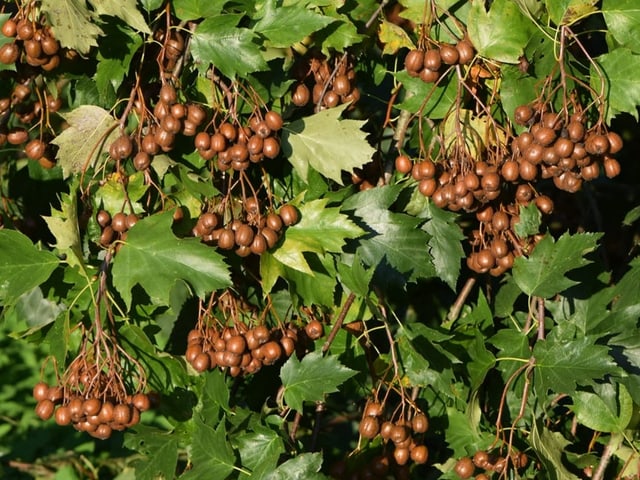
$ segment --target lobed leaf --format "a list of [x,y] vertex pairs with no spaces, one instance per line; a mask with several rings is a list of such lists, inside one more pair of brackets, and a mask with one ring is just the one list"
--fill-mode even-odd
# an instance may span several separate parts
[[75,50],[82,54],[87,54],[92,46],[97,46],[97,37],[103,33],[100,27],[95,24],[95,17],[88,8],[84,0],[41,0],[41,11],[46,15],[57,40],[60,42],[61,46]]
[[221,479],[226,478],[235,469],[235,455],[227,439],[227,434],[224,420],[221,421],[215,429],[200,418],[200,416],[194,416],[194,429],[191,444],[191,460],[193,465],[192,469],[183,474],[180,478],[186,480],[203,480],[217,478]]
[[640,53],[640,4],[635,0],[603,0],[601,10],[608,28],[608,35],[611,35],[621,46],[629,48],[635,53]]
[[222,256],[195,238],[183,239],[177,238],[171,230],[173,212],[169,211],[144,218],[128,231],[127,239],[115,257],[112,270],[113,283],[127,305],[131,306],[131,291],[138,283],[156,304],[167,305],[171,290],[176,281],[183,280],[192,287],[198,297],[202,297],[208,292],[231,285],[229,272]]
[[321,352],[312,352],[305,355],[300,362],[295,355],[291,356],[281,368],[280,375],[284,389],[284,399],[287,405],[297,411],[302,412],[304,402],[322,401],[326,394],[338,391],[338,386],[356,374],[357,372],[346,367],[339,362],[336,356],[323,356]]
[[[637,74],[640,69],[640,54],[634,54],[629,48],[617,48],[610,52],[599,56],[595,60],[600,68],[591,65],[590,82],[595,91],[604,93],[605,97],[606,114],[605,119],[609,124],[611,119],[620,113],[628,113],[638,120],[638,112],[637,107],[640,103],[640,78]],[[602,92],[602,84],[606,80],[605,91]],[[606,75],[606,79],[602,79],[602,75]]]

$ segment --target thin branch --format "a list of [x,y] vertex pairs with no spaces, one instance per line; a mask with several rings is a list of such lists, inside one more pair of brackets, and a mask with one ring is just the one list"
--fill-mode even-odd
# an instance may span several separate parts
[[456,320],[458,317],[462,308],[476,281],[476,277],[473,276],[468,278],[465,284],[459,294],[455,302],[452,306],[447,316],[448,321],[452,322]]
[[350,293],[346,300],[344,305],[333,326],[331,331],[326,340],[322,348],[322,353],[324,354],[327,352],[341,327],[348,312],[352,304],[355,299],[355,294]]

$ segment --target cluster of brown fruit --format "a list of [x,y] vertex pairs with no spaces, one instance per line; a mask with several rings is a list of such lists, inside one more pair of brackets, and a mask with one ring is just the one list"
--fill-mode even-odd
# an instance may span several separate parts
[[476,468],[484,471],[475,475],[476,480],[489,480],[493,472],[503,476],[510,466],[516,470],[525,468],[529,463],[529,457],[523,452],[514,452],[508,457],[490,454],[485,451],[479,451],[474,454],[473,458],[467,457],[463,457],[458,460],[453,469],[460,479],[469,479],[476,473]]
[[372,440],[379,435],[387,445],[390,441],[394,446],[393,457],[396,464],[402,466],[407,464],[410,460],[418,464],[425,464],[428,459],[428,448],[423,443],[423,435],[429,428],[428,417],[418,409],[412,409],[412,417],[406,416],[403,408],[399,417],[384,420],[385,410],[384,404],[374,400],[369,400],[365,406],[359,428],[359,432],[362,438]]
[[529,126],[528,130],[517,136],[512,143],[513,159],[505,162],[501,168],[501,175],[507,182],[526,181],[535,181],[539,178],[553,178],[554,184],[558,189],[573,193],[581,189],[583,181],[589,181],[598,178],[602,166],[607,177],[612,178],[620,174],[620,163],[613,157],[622,149],[623,141],[616,132],[605,132],[599,124],[588,130],[582,112],[569,116],[547,110],[546,106],[535,109],[529,105],[521,105],[515,109],[515,120],[518,124]]
[[223,250],[235,249],[235,253],[242,258],[251,254],[260,255],[275,245],[283,233],[285,228],[299,222],[299,213],[293,205],[286,204],[281,207],[278,213],[273,212],[266,214],[261,214],[259,201],[255,197],[250,197],[243,202],[243,212],[244,220],[237,218],[231,221],[226,225],[222,225],[221,214],[206,212],[200,215],[192,231],[194,236],[202,238],[202,241],[210,245],[214,245]]
[[469,164],[474,166],[465,172],[448,168],[442,162],[434,163],[431,159],[426,159],[414,164],[406,155],[401,155],[396,158],[396,167],[402,173],[411,172],[412,177],[419,182],[418,189],[425,196],[431,198],[436,206],[454,211],[474,211],[481,205],[498,198],[501,192],[502,182],[496,165],[481,161]]
[[328,58],[318,51],[314,50],[301,58],[293,69],[294,76],[297,81],[294,85],[292,92],[292,103],[299,107],[306,106],[311,100],[314,105],[319,105],[321,109],[334,107],[340,104],[349,103],[356,103],[360,97],[360,92],[356,85],[356,76],[353,64],[346,56]]
[[50,71],[56,68],[60,63],[60,45],[50,28],[35,20],[29,19],[25,13],[21,11],[16,16],[7,20],[2,27],[2,32],[6,37],[15,38],[13,42],[4,44],[0,49],[0,62],[9,65],[22,61],[33,67],[39,67],[46,71]]
[[484,273],[488,272],[493,276],[500,276],[512,267],[515,257],[530,254],[537,243],[542,238],[540,234],[522,237],[516,234],[514,228],[520,221],[520,207],[528,205],[530,201],[534,202],[539,210],[544,214],[550,213],[553,207],[553,201],[546,195],[536,195],[533,189],[527,184],[522,184],[517,187],[515,203],[507,204],[499,203],[494,205],[488,204],[478,210],[475,214],[480,226],[471,232],[470,243],[473,251],[467,256],[467,266],[472,270],[478,273]]
[[120,241],[116,246],[116,252],[122,242],[126,240],[127,231],[135,225],[139,219],[138,215],[134,213],[126,214],[123,212],[118,212],[112,216],[105,210],[100,210],[96,215],[96,220],[102,231],[99,242],[104,247],[108,247],[116,241]]
[[261,163],[265,158],[274,159],[280,154],[280,144],[276,135],[282,127],[283,121],[279,113],[270,110],[263,116],[258,112],[250,117],[248,126],[235,125],[227,121],[220,123],[211,134],[205,131],[199,133],[195,136],[194,143],[201,157],[207,160],[217,157],[216,165],[219,171],[226,171],[230,169],[237,171],[244,171],[253,163]]
[[110,437],[113,431],[120,431],[138,424],[140,420],[140,414],[151,407],[150,397],[146,394],[139,392],[132,395],[127,394],[117,388],[113,378],[102,372],[98,373],[76,372],[78,379],[75,385],[50,386],[43,382],[36,384],[33,390],[33,395],[37,403],[35,410],[36,414],[44,421],[54,417],[57,424],[61,426],[73,425],[76,430],[86,432],[96,438],[104,440]]
[[[0,146],[8,144],[15,146],[23,146],[25,155],[30,159],[38,162],[44,168],[52,168],[55,164],[55,147],[47,142],[48,136],[43,134],[30,140],[30,127],[44,116],[58,111],[62,104],[61,99],[42,92],[37,95],[32,90],[33,77],[28,77],[16,82],[9,97],[0,98]],[[39,98],[44,99],[44,106]],[[13,123],[12,127],[8,128],[9,123]]]
[[256,373],[265,365],[273,365],[281,359],[290,357],[299,345],[304,345],[306,338],[313,340],[320,338],[324,332],[322,323],[317,320],[311,320],[302,330],[296,324],[290,324],[283,328],[268,329],[264,324],[250,327],[241,322],[235,322],[232,327],[207,326],[207,322],[199,322],[197,327],[188,333],[188,344],[185,357],[197,372],[203,372],[217,367],[228,372],[233,377]]
[[406,56],[404,64],[408,74],[413,77],[418,77],[426,83],[435,83],[448,68],[455,65],[465,65],[470,63],[475,56],[475,50],[471,42],[466,38],[459,41],[455,44],[441,43],[435,45],[435,48],[429,48],[425,50],[421,48],[410,50]]

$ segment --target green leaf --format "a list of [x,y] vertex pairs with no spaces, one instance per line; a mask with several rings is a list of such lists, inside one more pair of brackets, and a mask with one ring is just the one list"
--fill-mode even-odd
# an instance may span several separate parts
[[485,378],[488,373],[496,364],[496,359],[492,353],[485,347],[484,337],[480,332],[476,331],[475,339],[468,346],[467,350],[470,357],[471,361],[466,364],[469,374],[471,388],[474,390],[478,389],[483,383]]
[[348,105],[344,105],[322,111],[311,116],[302,118],[284,126],[282,137],[282,148],[285,155],[304,181],[308,183],[309,167],[313,168],[325,176],[337,182],[342,185],[342,171],[351,172],[355,168],[359,168],[370,161],[375,151],[366,140],[367,134],[361,130],[366,121],[350,120],[346,119],[340,120],[341,114]]
[[17,231],[6,229],[0,229],[0,299],[4,306],[12,304],[23,294],[32,290],[36,287],[45,282],[60,263],[58,258],[50,252],[37,249],[28,237]]
[[558,393],[565,393],[571,395],[576,389],[576,385],[591,385],[597,380],[601,380],[605,375],[615,373],[618,368],[608,353],[609,347],[601,345],[595,345],[593,338],[586,336],[568,341],[556,340],[552,337],[536,343],[533,352],[535,360],[535,380],[537,393],[541,397],[545,396],[549,390]]
[[84,270],[85,266],[79,230],[77,206],[77,196],[75,188],[73,188],[70,194],[63,193],[61,196],[61,211],[51,207],[52,216],[42,216],[56,240],[56,248],[62,254],[66,255],[66,262],[72,266],[79,266]]
[[300,218],[298,223],[286,229],[284,235],[284,239],[278,248],[272,251],[273,257],[289,267],[312,276],[313,272],[304,258],[303,252],[313,252],[321,254],[328,252],[340,252],[347,239],[355,239],[365,232],[354,223],[336,207],[330,208],[326,207],[329,199],[317,199],[299,206]]
[[16,303],[15,309],[19,318],[25,321],[30,330],[22,335],[26,336],[55,321],[60,314],[65,310],[65,305],[56,303],[44,297],[41,288],[37,287],[32,290],[20,296]]
[[88,53],[92,46],[97,46],[97,37],[102,34],[102,30],[96,24],[94,15],[88,9],[84,0],[42,0],[41,5],[41,9],[48,19],[56,38],[63,47],[69,48],[77,51],[82,54]]
[[172,5],[177,17],[182,20],[193,20],[201,18],[207,18],[216,16],[221,13],[226,2],[225,0],[173,0]]
[[186,480],[224,479],[234,470],[236,457],[227,439],[227,435],[224,421],[221,421],[215,429],[204,422],[199,416],[194,416],[194,423],[195,427],[191,443],[191,460],[194,467],[179,478]]
[[131,61],[134,55],[143,44],[143,39],[137,34],[130,29],[116,25],[111,28],[105,27],[108,36],[103,37],[99,43],[99,49],[96,57],[98,61],[94,77],[98,91],[102,100],[107,100],[111,94],[115,94],[129,70]]
[[322,465],[322,453],[303,453],[285,462],[265,477],[264,480],[298,480],[302,479],[309,480],[324,480],[330,478],[319,472]]
[[520,206],[519,213],[520,220],[514,227],[515,232],[518,237],[523,238],[537,234],[539,232],[541,221],[541,214],[534,202],[530,202],[527,206]]
[[371,291],[370,284],[374,274],[375,270],[371,268],[367,270],[361,260],[359,255],[357,253],[352,259],[351,265],[340,262],[337,265],[337,269],[341,283],[349,290],[355,294],[362,297],[367,297]]
[[578,20],[591,13],[597,11],[595,6],[598,2],[598,0],[545,0],[545,4],[550,18],[557,26],[570,24]]
[[578,422],[591,429],[599,432],[616,433],[622,433],[627,427],[631,419],[633,411],[633,403],[632,399],[624,385],[618,384],[617,395],[615,399],[617,404],[612,410],[611,405],[603,400],[600,395],[594,393],[583,391],[578,391],[571,395],[573,402],[572,409],[576,416]]
[[456,222],[457,216],[453,213],[437,208],[432,202],[427,202],[424,213],[429,220],[421,227],[432,237],[428,240],[429,251],[438,277],[448,284],[451,289],[455,291],[458,278],[461,266],[461,260],[465,255],[461,242],[465,237],[460,227]]
[[635,0],[603,0],[601,10],[608,28],[608,34],[613,36],[620,45],[628,48],[636,53],[640,53],[640,4]]
[[570,443],[560,432],[552,432],[539,420],[535,420],[532,425],[530,439],[531,445],[544,467],[548,480],[580,480],[567,470],[562,461],[562,456],[565,449]]
[[265,36],[269,41],[271,47],[289,47],[314,32],[321,29],[334,21],[334,19],[315,12],[304,5],[299,3],[291,5],[277,5],[275,0],[267,0],[257,12],[258,21],[252,29],[257,33]]
[[127,305],[131,305],[131,290],[136,284],[140,284],[155,303],[166,305],[172,288],[176,281],[183,280],[189,284],[201,299],[207,292],[227,287],[231,284],[228,270],[221,255],[195,238],[179,239],[171,231],[173,213],[169,211],[144,218],[128,231],[127,239],[113,260],[112,276],[114,285]]
[[546,235],[536,246],[531,255],[527,258],[521,256],[515,260],[513,270],[513,278],[525,294],[548,298],[578,283],[566,277],[565,273],[591,263],[583,257],[595,249],[597,241],[603,235],[599,233],[580,233],[572,235],[565,233],[555,243],[551,235]]
[[395,186],[386,186],[361,192],[347,199],[343,205],[343,210],[348,211],[354,210],[355,215],[363,219],[364,225],[370,230],[368,235],[359,241],[358,252],[363,261],[370,266],[376,266],[386,259],[390,265],[402,274],[409,274],[410,281],[420,278],[427,278],[437,276],[427,246],[430,237],[419,227],[422,220],[406,214],[390,212],[389,208],[398,196],[401,187]]
[[405,30],[399,26],[384,19],[380,23],[378,34],[379,41],[384,45],[382,54],[387,55],[393,55],[403,48],[413,49],[415,46]]
[[532,33],[533,25],[531,21],[525,17],[516,4],[509,0],[496,0],[492,2],[488,13],[485,9],[484,0],[473,0],[467,22],[469,38],[478,52],[483,57],[507,63],[518,63],[520,55],[522,55]]
[[243,77],[250,73],[267,69],[267,65],[258,47],[254,42],[255,35],[251,30],[236,26],[243,16],[239,14],[224,14],[208,18],[198,25],[191,38],[191,52],[195,61],[201,64],[200,69],[204,72],[211,63],[226,76],[232,78],[238,75]]
[[118,135],[116,129],[117,121],[105,109],[92,105],[83,105],[67,113],[61,114],[70,126],[53,139],[51,143],[59,147],[56,157],[63,170],[63,174],[66,178],[75,173],[79,173],[95,165],[102,153],[107,151],[109,146]]
[[629,211],[625,216],[622,223],[626,226],[630,226],[637,221],[640,217],[640,204]]
[[210,421],[219,417],[220,409],[229,410],[229,403],[230,393],[225,381],[225,373],[216,368],[204,374],[205,379],[201,399],[202,404],[201,415]]
[[357,372],[346,367],[339,362],[336,356],[323,356],[321,352],[317,351],[306,354],[300,362],[294,354],[281,368],[280,375],[284,389],[284,399],[287,405],[297,411],[302,412],[304,402],[322,401],[326,394],[338,391],[338,386],[356,374]]
[[137,451],[144,455],[141,459],[136,460],[132,463],[135,468],[136,480],[156,480],[159,478],[163,478],[167,480],[174,478],[178,457],[178,442],[177,437],[170,432],[163,431],[159,429],[139,425],[135,426],[135,433],[126,433],[125,436],[124,446]]
[[396,78],[402,85],[406,95],[398,106],[398,108],[414,113],[421,112],[423,116],[427,117],[433,120],[444,119],[455,103],[457,92],[457,81],[454,81],[455,76],[451,76],[439,83],[438,85],[426,83],[419,78],[412,78],[404,69],[396,74]]
[[235,440],[243,466],[247,467],[252,470],[252,476],[256,475],[256,478],[263,478],[266,473],[274,470],[280,457],[285,451],[284,443],[281,436],[275,431],[263,426],[255,428],[253,432],[246,432],[238,436]]
[[332,17],[337,20],[318,32],[314,32],[314,39],[318,44],[322,45],[322,52],[329,57],[333,51],[342,52],[347,48],[363,40],[364,36],[358,33],[358,30],[350,18],[343,14],[333,14]]
[[613,306],[613,310],[616,311],[621,310],[627,307],[638,306],[638,285],[640,285],[640,257],[635,257],[629,264],[630,269],[618,283],[615,287],[615,294],[616,300]]
[[446,445],[454,451],[453,457],[459,457],[469,455],[473,455],[474,452],[487,449],[493,439],[490,434],[482,432],[479,427],[480,410],[479,403],[475,395],[468,404],[466,412],[450,407],[446,410],[448,424],[445,431]]
[[120,0],[116,1],[110,0],[88,0],[97,15],[106,15],[120,18],[127,25],[138,31],[149,35],[151,32],[146,20],[137,8],[136,0]]
[[[607,108],[606,113],[606,122],[609,123],[613,117],[620,113],[629,113],[638,121],[638,112],[637,107],[640,103],[640,78],[637,74],[640,69],[640,55],[635,54],[628,48],[617,48],[611,52],[598,56],[595,60],[601,70],[605,72],[606,78],[605,94],[606,98],[605,104]],[[597,93],[602,91],[601,80],[601,73],[592,64],[590,74],[590,83]]]
[[304,273],[297,269],[290,268],[285,266],[282,275],[289,285],[290,292],[300,298],[300,302],[305,305],[333,305],[333,299],[335,288],[337,283],[336,274],[333,257],[329,255],[325,255],[305,254],[304,257],[312,273],[310,274]]

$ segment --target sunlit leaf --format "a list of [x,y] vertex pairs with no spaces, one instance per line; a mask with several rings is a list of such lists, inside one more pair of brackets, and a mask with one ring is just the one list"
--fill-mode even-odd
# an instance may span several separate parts
[[[628,48],[617,48],[610,52],[599,56],[595,60],[599,66],[597,70],[592,64],[591,69],[590,82],[595,91],[605,93],[606,121],[610,122],[612,118],[621,113],[628,113],[638,120],[638,112],[637,107],[640,103],[640,78],[637,74],[640,69],[640,54],[635,54]],[[605,86],[605,92],[601,92],[603,82]],[[604,79],[601,75],[607,75]]]
[[64,47],[72,49],[84,54],[88,53],[92,46],[97,46],[97,37],[102,34],[101,28],[96,24],[94,14],[88,9],[84,0],[42,0],[41,5],[42,13],[46,14],[56,38],[60,43]]

